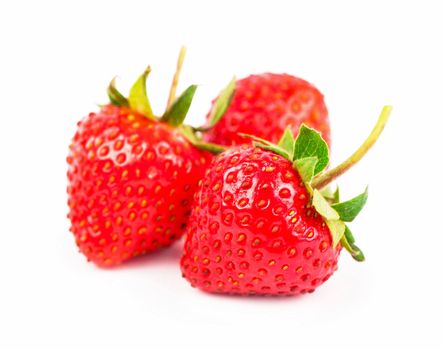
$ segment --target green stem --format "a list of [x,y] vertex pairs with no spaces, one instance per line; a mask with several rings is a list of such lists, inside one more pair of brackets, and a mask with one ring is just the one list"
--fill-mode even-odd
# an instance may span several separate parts
[[174,101],[176,96],[176,92],[179,79],[182,67],[186,53],[186,47],[182,46],[179,53],[176,70],[174,75],[173,78],[169,94],[166,110],[168,110],[172,105]]
[[349,169],[359,161],[360,161],[367,152],[373,145],[377,140],[382,132],[391,112],[392,108],[391,106],[384,106],[377,122],[371,133],[361,146],[346,160],[342,163],[336,167],[326,172],[315,177],[312,182],[312,188],[320,189],[325,187]]

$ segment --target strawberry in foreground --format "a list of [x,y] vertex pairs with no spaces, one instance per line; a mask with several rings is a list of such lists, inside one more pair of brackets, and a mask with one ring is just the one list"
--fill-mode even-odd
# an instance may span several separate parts
[[194,286],[209,292],[241,294],[288,295],[312,292],[329,278],[337,268],[338,257],[343,246],[358,261],[364,260],[363,252],[355,245],[351,232],[345,223],[353,220],[365,204],[367,197],[367,191],[348,201],[339,202],[338,190],[333,193],[325,187],[359,160],[377,139],[387,120],[391,107],[385,107],[376,126],[369,137],[353,155],[338,167],[325,171],[328,164],[328,146],[316,131],[302,125],[298,137],[295,141],[290,130],[286,130],[278,145],[250,136],[254,141],[254,146],[243,146],[218,155],[207,170],[196,195],[192,213],[186,233],[187,237],[181,264],[183,275]]
[[238,145],[251,142],[247,139],[238,134],[243,133],[254,135],[274,143],[278,141],[284,130],[289,127],[295,137],[302,123],[319,131],[328,144],[330,144],[330,128],[327,109],[322,95],[317,88],[305,80],[286,74],[274,74],[268,73],[259,75],[253,75],[237,81],[233,80],[214,102],[214,107],[218,105],[220,99],[226,103],[226,96],[231,96],[226,107],[226,112],[222,115],[215,113],[216,108],[212,109],[208,116],[208,126],[201,129],[206,130],[204,138],[209,142],[227,145]]
[[212,153],[199,149],[204,148],[217,151],[215,146],[201,143],[192,133],[189,127],[182,125],[196,88],[193,84],[178,98],[174,101],[176,78],[171,89],[170,106],[161,118],[156,118],[153,114],[146,93],[146,79],[149,72],[149,67],[133,86],[127,99],[120,94],[112,81],[108,89],[111,103],[102,107],[98,113],[92,113],[78,124],[78,128],[70,147],[68,179],[69,215],[72,224],[71,228],[78,246],[88,259],[101,266],[116,265],[130,258],[169,245],[181,236],[186,225],[191,208],[191,202],[198,182],[212,158]]

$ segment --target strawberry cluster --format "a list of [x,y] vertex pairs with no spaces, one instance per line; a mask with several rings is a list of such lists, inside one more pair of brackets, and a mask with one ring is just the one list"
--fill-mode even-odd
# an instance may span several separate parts
[[238,294],[289,295],[311,292],[329,278],[337,268],[339,255],[343,247],[358,261],[364,261],[364,255],[357,246],[348,225],[358,214],[367,201],[367,190],[353,199],[341,203],[338,189],[332,190],[329,184],[363,157],[381,133],[391,108],[385,106],[376,126],[368,138],[350,158],[335,168],[328,169],[330,126],[322,94],[310,83],[286,74],[253,75],[238,81],[232,80],[214,101],[205,126],[192,127],[183,123],[197,87],[192,84],[176,99],[175,91],[184,54],[182,50],[166,111],[159,117],[153,114],[146,91],[146,80],[150,72],[149,67],[133,85],[127,97],[123,96],[112,81],[108,88],[110,103],[80,121],[71,145],[68,159],[68,200],[71,229],[80,250],[89,260],[100,266],[114,266],[132,258],[170,245],[185,234],[186,240],[180,265],[184,276],[192,285],[209,292]]

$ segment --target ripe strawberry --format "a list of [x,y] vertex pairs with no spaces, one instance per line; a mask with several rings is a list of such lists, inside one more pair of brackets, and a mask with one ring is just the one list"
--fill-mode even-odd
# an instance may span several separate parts
[[383,111],[377,127],[352,159],[327,172],[323,171],[328,163],[328,147],[317,132],[303,125],[295,142],[292,136],[292,130],[287,129],[278,146],[253,136],[255,146],[244,146],[232,149],[217,156],[207,170],[196,193],[192,212],[186,232],[187,236],[181,266],[184,277],[194,286],[209,292],[243,294],[287,295],[312,292],[332,275],[336,269],[341,247],[345,247],[357,261],[364,260],[363,252],[354,244],[354,239],[344,221],[352,221],[366,202],[367,191],[347,202],[338,203],[338,191],[333,195],[321,189],[362,157],[380,133],[390,111],[389,107]]
[[92,113],[78,124],[78,128],[70,147],[68,179],[68,187],[71,228],[78,246],[88,259],[101,266],[116,265],[132,257],[169,245],[181,236],[186,225],[190,211],[192,197],[197,185],[212,157],[211,153],[202,150],[192,145],[188,138],[198,143],[186,126],[180,126],[190,105],[196,86],[191,86],[171,106],[159,121],[153,116],[146,96],[145,82],[149,69],[134,84],[127,101],[116,89],[112,82],[108,90],[112,104],[106,105],[97,113]]
[[[305,80],[286,74],[275,74],[267,73],[259,75],[252,75],[236,82],[235,91],[231,102],[223,116],[214,114],[213,109],[208,115],[209,125],[204,137],[206,141],[227,145],[238,145],[251,142],[237,133],[243,133],[255,135],[266,140],[276,143],[286,127],[290,128],[295,137],[302,122],[319,131],[328,144],[330,144],[330,128],[327,109],[322,95],[317,88]],[[229,88],[233,89],[235,85],[230,83]]]

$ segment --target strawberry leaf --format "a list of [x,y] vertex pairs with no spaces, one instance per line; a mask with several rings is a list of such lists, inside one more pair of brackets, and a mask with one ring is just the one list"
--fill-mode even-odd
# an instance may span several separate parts
[[115,105],[116,106],[127,106],[129,105],[128,101],[118,90],[115,85],[115,76],[111,81],[108,87],[107,91],[111,104]]
[[219,96],[215,102],[210,114],[209,119],[209,127],[213,127],[221,118],[224,115],[230,104],[234,95],[236,86],[236,81],[235,76],[222,91]]
[[148,67],[143,73],[137,80],[131,88],[129,95],[129,105],[132,109],[141,114],[147,117],[147,118],[155,120],[147,95],[146,88],[146,80],[152,68]]
[[344,235],[346,228],[346,226],[342,221],[338,220],[326,220],[326,223],[330,231],[332,238],[333,243],[333,247],[334,249],[341,240]]
[[186,116],[192,102],[193,97],[197,88],[197,85],[191,85],[178,97],[170,107],[164,114],[161,119],[161,121],[173,126],[178,126],[182,124]]
[[319,214],[325,218],[327,220],[333,220],[335,221],[340,219],[340,217],[338,213],[330,204],[321,194],[317,189],[314,189],[313,194],[312,203],[315,208]]
[[350,200],[332,205],[336,212],[340,215],[340,219],[346,222],[353,221],[360,212],[366,203],[368,196],[368,188],[366,188],[364,192]]
[[293,162],[294,167],[296,168],[306,187],[308,187],[308,191],[310,188],[310,184],[312,179],[314,175],[314,170],[318,160],[316,157],[308,157],[306,158],[298,159]]
[[365,260],[365,257],[361,249],[354,244],[354,239],[350,230],[346,225],[344,234],[340,240],[341,245],[348,251],[355,260],[361,262]]
[[295,140],[294,149],[293,155],[294,159],[298,159],[310,157],[317,157],[318,161],[314,171],[314,175],[315,175],[322,171],[328,165],[329,161],[329,154],[328,147],[326,143],[318,132],[308,127],[304,124],[301,125],[297,139]]
[[294,145],[295,141],[292,132],[290,128],[286,128],[281,138],[278,143],[278,146],[283,149],[288,153],[291,160],[293,159],[294,149]]

